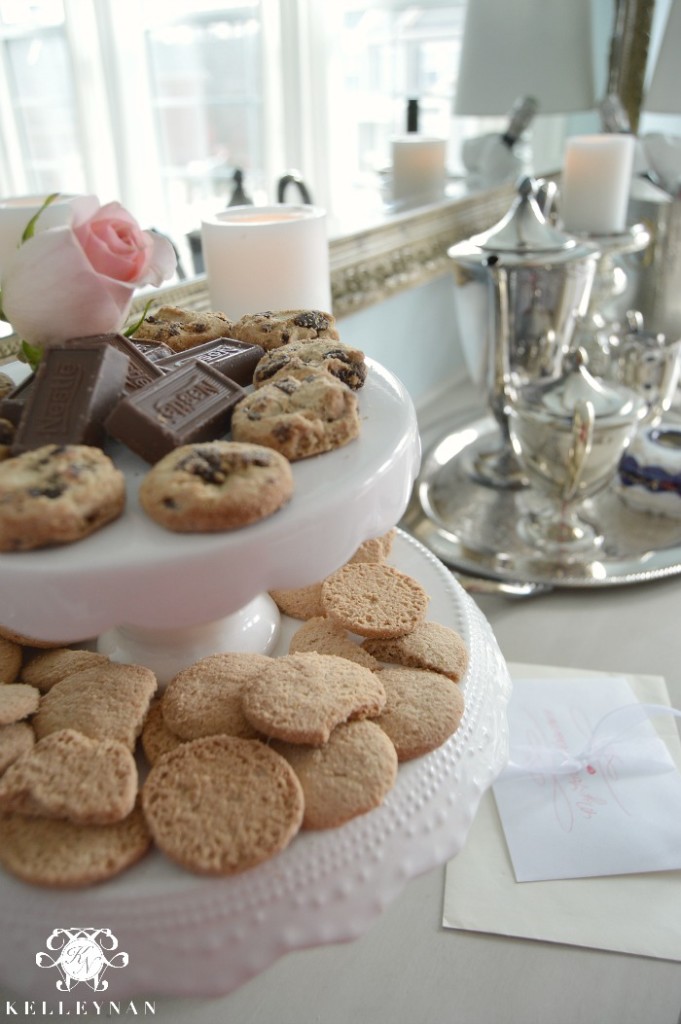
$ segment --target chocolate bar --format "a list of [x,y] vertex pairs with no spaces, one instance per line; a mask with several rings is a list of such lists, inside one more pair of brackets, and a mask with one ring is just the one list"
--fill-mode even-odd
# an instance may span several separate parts
[[120,400],[105,422],[108,433],[150,463],[154,463],[175,448],[181,445],[220,438],[228,431],[234,406],[246,393],[239,385],[200,360],[194,360]]
[[90,342],[80,344],[46,349],[37,370],[17,428],[12,448],[13,455],[49,444],[81,444],[99,446],[104,440],[103,421],[121,397],[128,370],[128,358],[111,346]]
[[82,347],[89,344],[110,345],[127,356],[129,360],[128,371],[124,386],[125,393],[129,394],[143,387],[162,376],[163,371],[159,370],[153,362],[149,359],[131,342],[125,337],[117,332],[95,336],[73,339],[65,343],[65,347]]
[[162,358],[174,355],[172,348],[164,343],[139,340],[133,338],[130,342],[148,359],[155,362]]
[[18,425],[23,414],[26,403],[34,386],[35,380],[35,373],[31,374],[5,396],[0,402],[0,418],[8,420],[16,426]]
[[190,348],[180,353],[158,360],[157,365],[165,371],[172,371],[184,365],[189,361],[198,359],[218,370],[235,382],[245,387],[251,385],[256,365],[265,354],[265,350],[261,346],[227,338],[220,338]]

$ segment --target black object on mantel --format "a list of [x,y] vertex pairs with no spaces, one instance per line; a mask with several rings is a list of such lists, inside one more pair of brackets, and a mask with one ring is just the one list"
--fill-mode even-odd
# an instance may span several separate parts
[[416,133],[419,129],[419,100],[412,98],[407,101],[407,112],[406,129],[407,133]]
[[502,142],[510,149],[514,146],[517,140],[529,125],[536,114],[539,106],[538,102],[532,95],[518,98],[509,112],[509,124],[501,138]]
[[234,172],[233,176],[234,188],[227,207],[245,205],[253,205],[253,200],[246,193],[243,187],[243,171],[237,168]]
[[277,185],[277,203],[284,203],[286,200],[286,192],[289,186],[294,186],[300,194],[300,200],[303,204],[312,205],[313,201],[312,196],[307,186],[298,172],[293,170],[288,172],[279,179]]

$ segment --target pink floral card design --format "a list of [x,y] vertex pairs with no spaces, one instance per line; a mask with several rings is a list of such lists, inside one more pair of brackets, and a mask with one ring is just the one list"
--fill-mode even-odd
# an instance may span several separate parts
[[598,675],[593,678],[517,679],[509,706],[510,763],[492,788],[516,878],[518,882],[676,870],[681,868],[681,775],[654,723],[666,719],[666,728],[673,728],[679,714],[667,706],[640,704],[625,678]]

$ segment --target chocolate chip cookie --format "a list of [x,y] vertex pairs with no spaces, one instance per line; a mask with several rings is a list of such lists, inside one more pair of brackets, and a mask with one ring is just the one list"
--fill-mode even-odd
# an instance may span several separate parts
[[317,339],[339,339],[334,317],[330,313],[316,310],[283,310],[281,311],[269,311],[247,314],[243,316],[231,326],[230,337],[260,345],[267,351],[298,341],[311,341]]
[[348,443],[360,434],[360,424],[357,395],[351,389],[324,371],[311,371],[303,380],[285,377],[265,385],[248,395],[237,404],[232,417],[232,437],[238,441],[257,443],[276,449],[292,462],[332,450]]
[[312,369],[325,370],[354,390],[358,390],[365,382],[367,370],[363,352],[332,339],[325,339],[313,341],[299,341],[290,343],[284,347],[270,350],[257,364],[253,378],[253,384],[257,388],[273,380],[288,376],[303,379]]
[[143,509],[157,523],[169,530],[188,533],[225,531],[245,526],[270,516],[289,501],[293,493],[294,484],[290,465],[286,458],[270,448],[255,444],[222,441],[180,446],[153,466],[140,485],[139,499]]
[[146,341],[165,344],[174,352],[180,352],[220,337],[233,337],[231,321],[223,312],[210,312],[202,313],[173,306],[164,306],[144,319],[132,337],[133,342]]
[[95,447],[80,445],[46,445],[0,463],[0,551],[20,551],[81,540],[121,515],[125,504],[125,478],[104,452]]

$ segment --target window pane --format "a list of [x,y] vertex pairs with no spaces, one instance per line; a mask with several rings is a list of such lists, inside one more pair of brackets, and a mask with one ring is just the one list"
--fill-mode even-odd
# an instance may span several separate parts
[[10,92],[13,98],[14,129],[19,142],[24,170],[25,189],[32,192],[81,191],[85,189],[85,175],[72,69],[64,24],[64,12],[61,0],[47,0],[29,5],[6,0],[0,4],[0,32],[2,36],[3,55]]
[[419,103],[419,130],[425,134],[450,140],[452,125],[452,107],[467,0],[423,0],[419,3],[404,4],[387,0],[373,5],[361,0],[344,0],[339,5],[334,29],[338,47],[330,75],[330,121],[335,126],[330,141],[333,151],[330,170],[332,197],[340,204],[369,209],[391,160],[391,137],[405,132],[407,101],[415,97]]
[[146,36],[152,97],[164,185],[170,208],[193,205],[195,221],[197,204],[217,199],[226,204],[231,194],[235,169],[241,169],[251,190],[260,183],[263,174],[264,148],[261,86],[260,81],[261,39],[258,3],[230,8],[222,3],[220,12],[197,11],[197,4],[174,3],[172,10],[184,14],[178,21],[160,21],[160,8],[154,3],[146,4],[149,21]]

